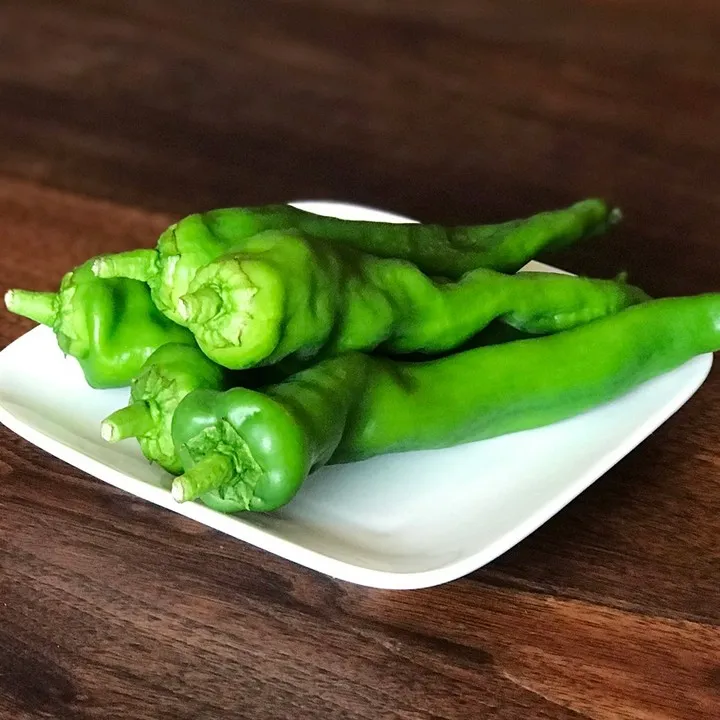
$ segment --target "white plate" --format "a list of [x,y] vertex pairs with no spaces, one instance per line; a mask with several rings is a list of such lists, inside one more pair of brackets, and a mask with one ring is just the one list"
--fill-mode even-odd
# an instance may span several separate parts
[[[127,390],[96,391],[88,387],[76,362],[63,357],[49,328],[37,327],[0,352],[0,421],[20,436],[66,462],[112,485],[280,556],[339,579],[380,588],[408,589],[432,586],[456,579],[486,564],[528,536],[620,460],[682,406],[702,384],[712,365],[712,355],[705,355],[636,389],[625,397],[579,417],[547,427],[445,450],[389,455],[354,464],[322,469],[311,477],[291,503],[276,513],[224,516],[198,503],[175,504],[168,490],[170,475],[146,462],[133,440],[110,446],[99,437],[100,420],[127,402]],[[367,208],[331,203],[295,203],[315,212],[351,218],[405,220]],[[528,270],[551,269],[533,262]]]

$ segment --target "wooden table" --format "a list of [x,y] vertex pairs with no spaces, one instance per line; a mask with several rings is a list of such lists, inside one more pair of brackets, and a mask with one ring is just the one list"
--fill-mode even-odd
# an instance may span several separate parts
[[[164,225],[196,209],[301,198],[343,198],[441,222],[506,219],[600,194],[622,204],[627,218],[620,231],[554,258],[567,269],[606,277],[623,269],[655,296],[720,290],[720,5],[710,0],[579,1],[281,0],[74,0],[70,2],[8,0],[0,8],[0,285],[53,290],[62,272],[97,252],[151,244]],[[720,717],[720,373],[714,371],[703,389],[661,429],[559,515],[503,557],[461,581],[419,592],[385,592],[335,582],[114,490],[0,429],[0,717],[17,720],[32,718],[219,720],[226,718],[401,718],[405,720],[485,718],[699,719]],[[2,312],[0,318],[2,347],[31,327],[30,323]]]

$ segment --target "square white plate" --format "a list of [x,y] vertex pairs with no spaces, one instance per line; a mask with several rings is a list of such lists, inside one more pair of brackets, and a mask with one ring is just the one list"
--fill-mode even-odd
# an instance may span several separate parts
[[[225,516],[197,503],[175,504],[168,490],[170,475],[146,462],[134,440],[110,446],[99,437],[100,420],[127,402],[128,390],[95,391],[88,387],[75,360],[63,357],[49,328],[37,327],[0,352],[0,422],[25,439],[79,469],[124,490],[287,559],[342,580],[381,588],[408,589],[432,586],[456,579],[488,563],[533,532],[620,460],[680,408],[704,382],[712,363],[712,355],[704,355],[642,386],[625,397],[579,417],[539,429],[444,450],[389,455],[353,464],[322,469],[311,476],[291,504],[274,513]],[[316,213],[359,219],[407,221],[400,217],[367,208],[335,203],[293,203]],[[531,262],[525,270],[552,270],[547,266]]]

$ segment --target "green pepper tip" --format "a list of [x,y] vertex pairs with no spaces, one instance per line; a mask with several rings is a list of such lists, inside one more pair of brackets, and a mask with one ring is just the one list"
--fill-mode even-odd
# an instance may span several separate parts
[[157,261],[157,251],[150,249],[140,249],[114,254],[110,254],[97,257],[92,263],[92,272],[98,277],[105,279],[120,277],[148,282],[158,274]]
[[94,275],[98,277],[103,277],[103,274],[106,269],[106,264],[103,258],[96,258],[91,265],[91,269]]
[[171,493],[173,498],[176,502],[181,503],[185,502],[190,498],[186,498],[185,493],[185,487],[180,478],[182,477],[181,475],[179,478],[175,478],[172,483],[171,489]]
[[180,476],[176,477],[172,482],[171,491],[174,500],[180,503],[194,500],[203,495],[222,486],[232,477],[234,470],[232,459],[219,453],[207,456]]
[[121,439],[117,430],[117,428],[112,422],[108,420],[104,420],[101,424],[101,436],[104,441],[111,443],[117,442]]
[[125,407],[120,409],[109,416],[101,423],[101,435],[104,440],[112,444],[131,437],[141,437],[151,432],[154,428],[154,421],[151,413],[146,403],[142,402],[135,402]]
[[5,305],[10,312],[26,317],[42,325],[52,326],[57,316],[57,294],[50,292],[40,292],[17,289],[9,289],[4,296]]
[[627,270],[621,270],[615,277],[615,282],[622,284],[628,284],[629,274]]

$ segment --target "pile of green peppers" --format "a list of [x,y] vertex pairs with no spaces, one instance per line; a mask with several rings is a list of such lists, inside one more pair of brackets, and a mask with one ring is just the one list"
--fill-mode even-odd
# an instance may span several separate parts
[[274,511],[291,501],[312,471],[327,464],[351,462],[387,453],[444,448],[547,425],[579,414],[626,394],[638,385],[700,354],[720,350],[720,293],[654,300],[623,277],[603,279],[518,271],[536,256],[606,232],[620,220],[620,212],[598,199],[588,199],[565,208],[499,224],[451,227],[429,224],[352,221],[321,216],[286,205],[221,209],[187,216],[163,232],[154,248],[96,257],[64,275],[56,293],[9,290],[5,297],[7,309],[53,328],[62,352],[75,358],[93,388],[130,387],[130,402],[104,420],[99,431],[109,443],[135,438],[146,458],[170,472],[169,486],[177,502],[199,500],[219,512]]

